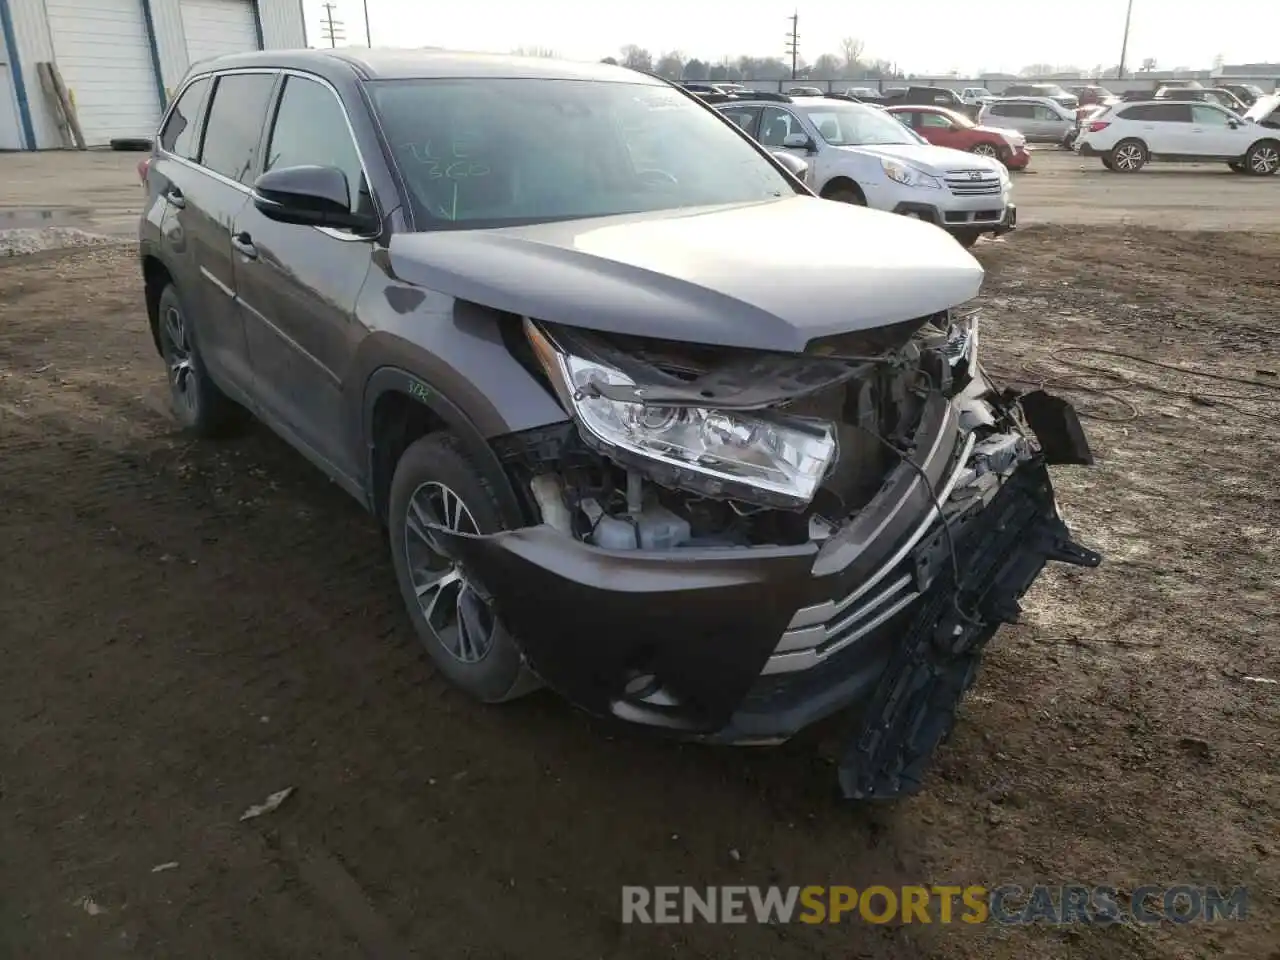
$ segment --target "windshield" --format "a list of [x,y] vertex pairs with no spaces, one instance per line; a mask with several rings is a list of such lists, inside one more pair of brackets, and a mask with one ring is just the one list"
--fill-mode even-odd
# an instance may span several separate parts
[[908,145],[922,142],[918,136],[890,114],[874,108],[852,103],[848,104],[824,104],[820,106],[800,108],[816,128],[824,141],[834,146]]
[[486,79],[378,80],[367,84],[392,153],[409,192],[416,223],[425,230],[453,226],[470,228],[761,201],[797,193],[785,176],[719,117],[674,88],[645,84],[549,79]]

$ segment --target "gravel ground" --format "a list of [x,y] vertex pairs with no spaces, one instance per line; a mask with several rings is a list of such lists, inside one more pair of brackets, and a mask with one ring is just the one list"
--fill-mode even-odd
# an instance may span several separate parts
[[115,237],[71,227],[52,226],[36,228],[16,228],[0,230],[0,257],[14,257],[58,249],[113,244],[124,244],[132,241],[127,238]]

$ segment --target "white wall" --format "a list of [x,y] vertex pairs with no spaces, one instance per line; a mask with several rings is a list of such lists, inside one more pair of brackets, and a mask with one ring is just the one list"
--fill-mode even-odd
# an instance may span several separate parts
[[[36,63],[53,59],[52,44],[45,15],[44,0],[8,0],[38,149],[60,148],[61,140],[54,116],[40,85]],[[170,93],[177,87],[189,66],[179,0],[150,0],[152,22],[163,84]],[[257,0],[264,49],[305,48],[305,29],[300,0]],[[8,121],[8,103],[14,99],[4,86],[9,71],[5,66],[5,79],[0,79],[0,147],[3,147]],[[0,41],[0,59],[4,58],[3,45]]]

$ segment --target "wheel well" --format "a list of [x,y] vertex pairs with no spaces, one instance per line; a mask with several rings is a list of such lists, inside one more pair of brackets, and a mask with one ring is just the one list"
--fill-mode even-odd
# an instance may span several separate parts
[[158,332],[159,314],[159,301],[164,289],[173,281],[169,271],[159,259],[153,256],[146,256],[142,263],[145,303],[153,341],[158,353],[161,349]]
[[393,389],[383,393],[376,399],[372,415],[372,428],[369,440],[371,447],[371,487],[375,515],[385,523],[387,519],[390,487],[397,463],[408,446],[423,436],[446,428],[446,423],[438,414],[404,392]]
[[859,185],[854,181],[846,177],[840,176],[832,179],[824,186],[820,195],[823,198],[828,198],[834,193],[841,190],[851,190],[855,192],[865,200],[865,195]]
[[1253,143],[1245,152],[1242,156],[1246,156],[1259,146],[1265,144],[1269,144],[1275,146],[1280,147],[1280,139],[1273,137],[1263,137]]
[[1144,153],[1150,154],[1149,149],[1145,141],[1138,137],[1125,137],[1115,143],[1112,149],[1113,151],[1122,145],[1128,143],[1135,143],[1142,147]]

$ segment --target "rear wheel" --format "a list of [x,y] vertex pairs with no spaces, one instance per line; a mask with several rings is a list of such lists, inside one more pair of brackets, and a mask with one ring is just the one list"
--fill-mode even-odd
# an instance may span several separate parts
[[1229,168],[1234,172],[1243,174],[1247,172],[1245,165],[1239,161],[1229,161],[1228,164]]
[[1113,172],[1117,169],[1109,156],[1102,156],[1101,161],[1105,168]]
[[517,645],[482,592],[471,583],[462,568],[437,548],[431,525],[471,535],[493,534],[504,529],[498,500],[486,477],[475,467],[453,434],[435,433],[411,443],[397,463],[391,487],[388,530],[393,563],[402,595],[419,638],[440,672],[461,689],[483,702],[495,703],[515,699],[539,687],[537,681],[524,665]]
[[171,404],[174,413],[182,427],[198,435],[209,437],[221,435],[243,419],[245,411],[226,396],[211,379],[200,353],[195,328],[175,285],[169,283],[159,297],[157,332],[162,356],[166,365]]
[[1280,167],[1280,142],[1272,141],[1262,141],[1252,146],[1246,155],[1244,164],[1248,173],[1257,176],[1268,176],[1274,174]]
[[1148,152],[1145,146],[1141,141],[1134,139],[1128,139],[1120,142],[1111,151],[1110,158],[1114,166],[1110,168],[1122,173],[1133,173],[1142,169],[1148,159]]

